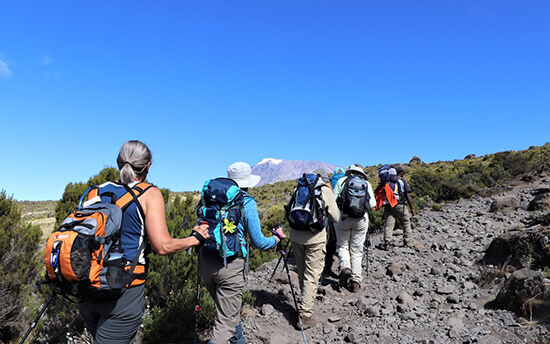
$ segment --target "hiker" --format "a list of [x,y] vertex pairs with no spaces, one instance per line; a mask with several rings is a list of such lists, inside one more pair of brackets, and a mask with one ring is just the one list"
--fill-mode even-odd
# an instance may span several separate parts
[[[192,235],[186,238],[172,238],[169,233],[166,222],[164,200],[162,194],[158,188],[144,182],[148,174],[152,161],[152,155],[149,149],[142,141],[128,141],[121,147],[117,160],[117,164],[120,171],[120,181],[105,183],[99,186],[98,191],[94,196],[101,198],[102,203],[110,203],[112,194],[119,198],[127,192],[127,187],[133,187],[137,184],[146,185],[142,194],[123,211],[121,234],[121,245],[124,251],[124,256],[128,261],[127,266],[130,265],[139,252],[140,243],[144,241],[158,254],[165,255],[181,252],[202,242],[202,240],[209,237],[207,224],[194,227]],[[122,295],[115,299],[99,300],[88,298],[78,298],[78,308],[96,344],[108,343],[113,344],[126,344],[132,342],[140,326],[144,308],[144,287],[147,268],[146,249],[142,249],[135,271],[141,278],[134,278],[131,284]]]
[[[216,246],[207,246],[208,240],[204,248],[200,268],[202,278],[209,293],[215,302],[216,314],[212,336],[208,344],[241,344],[245,343],[240,317],[242,302],[242,296],[245,283],[245,260],[249,254],[246,250],[238,249],[235,255],[222,258],[217,250],[207,248]],[[250,165],[243,162],[236,162],[227,168],[227,177],[236,183],[242,192],[244,199],[242,213],[242,221],[239,221],[235,229],[240,240],[244,241],[244,233],[248,234],[252,246],[259,249],[266,250],[275,247],[281,238],[285,237],[281,228],[276,228],[277,236],[265,237],[262,233],[256,201],[247,192],[248,188],[255,186],[260,180],[260,176],[252,175]]]
[[301,326],[305,329],[315,326],[316,322],[313,316],[314,306],[314,301],[317,293],[318,285],[324,266],[324,262],[326,250],[327,233],[325,228],[326,224],[325,218],[334,222],[338,221],[340,213],[335,201],[328,179],[322,180],[320,175],[307,174],[298,180],[298,186],[294,193],[293,198],[296,193],[301,181],[313,184],[311,189],[306,186],[304,190],[310,190],[314,189],[315,195],[310,195],[315,203],[314,206],[319,206],[318,220],[313,228],[306,225],[304,228],[299,229],[291,227],[289,236],[292,243],[292,249],[295,258],[300,287],[301,297],[298,307],[298,315],[300,318],[295,325],[298,330]]
[[334,190],[335,197],[341,212],[340,220],[335,225],[337,241],[337,249],[339,261],[339,283],[341,287],[346,288],[355,293],[360,291],[362,279],[362,265],[363,249],[369,225],[368,211],[376,205],[372,188],[362,167],[356,164],[349,167],[344,178],[339,180]]
[[[387,184],[391,190],[392,190],[396,200],[396,204],[392,206],[389,202],[384,204],[384,218],[385,222],[384,235],[384,243],[382,248],[387,251],[391,250],[393,243],[393,232],[396,222],[396,218],[399,220],[403,227],[403,236],[404,246],[412,247],[412,233],[410,217],[415,215],[413,204],[410,194],[412,189],[404,177],[405,171],[400,165],[395,168],[389,168],[389,181]],[[410,208],[410,213],[406,203],[407,202]]]
[[[336,253],[336,238],[335,227],[334,222],[327,218],[327,241],[326,248],[325,263],[323,273],[326,276],[333,276],[332,266],[334,262],[334,257]],[[331,189],[334,190],[339,179],[345,176],[345,172],[344,168],[340,167],[336,167],[332,175],[329,180],[330,180]]]

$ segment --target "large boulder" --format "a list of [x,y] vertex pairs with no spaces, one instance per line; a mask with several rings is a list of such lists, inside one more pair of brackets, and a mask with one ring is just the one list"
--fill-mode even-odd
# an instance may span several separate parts
[[506,210],[515,210],[519,208],[520,206],[520,201],[516,196],[508,195],[506,196],[502,196],[495,199],[492,203],[490,209],[491,212],[494,212]]
[[546,211],[550,210],[550,189],[546,188],[540,188],[534,191],[534,198],[530,201],[527,207],[527,210],[534,211]]
[[506,309],[514,312],[526,318],[535,320],[547,318],[550,313],[550,289],[545,285],[543,275],[540,271],[536,271],[528,269],[521,269],[516,271],[506,280],[492,305],[502,309]]
[[410,165],[414,165],[419,164],[423,161],[417,156],[413,156],[409,162]]
[[524,230],[518,229],[510,230],[503,235],[494,239],[488,247],[482,260],[482,264],[498,266],[502,267],[506,265],[512,266],[517,269],[528,268],[544,268],[550,266],[550,229],[546,228],[539,228],[532,230]]

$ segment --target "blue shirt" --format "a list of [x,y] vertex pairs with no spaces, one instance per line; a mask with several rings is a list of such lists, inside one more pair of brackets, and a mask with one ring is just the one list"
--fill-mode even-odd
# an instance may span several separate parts
[[276,246],[277,242],[274,236],[265,237],[261,230],[260,220],[256,203],[252,196],[251,196],[246,193],[244,195],[244,218],[239,225],[240,230],[239,233],[240,238],[245,242],[243,237],[245,231],[248,233],[252,246],[258,249],[265,250]]

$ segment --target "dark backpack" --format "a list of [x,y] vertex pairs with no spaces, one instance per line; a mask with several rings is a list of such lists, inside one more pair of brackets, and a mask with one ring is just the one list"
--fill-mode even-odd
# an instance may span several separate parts
[[353,218],[362,218],[370,208],[369,199],[370,201],[370,195],[368,191],[368,183],[365,178],[357,174],[351,174],[346,179],[342,190],[338,199],[338,205],[344,214]]
[[291,228],[298,230],[308,230],[314,232],[324,229],[325,223],[325,216],[322,207],[321,192],[321,187],[326,186],[318,174],[303,174],[303,176],[297,179],[297,185],[293,193],[289,202],[285,207],[285,216]]
[[239,187],[237,183],[231,179],[225,178],[217,178],[206,181],[201,191],[202,197],[197,208],[198,221],[208,221],[210,238],[204,242],[204,249],[206,253],[211,252],[217,252],[219,256],[224,257],[224,265],[227,266],[227,258],[237,255],[242,256],[246,256],[246,244],[243,233],[238,234],[243,228],[241,224],[243,218],[244,204],[244,193]]
[[138,260],[148,240],[143,241],[131,266],[127,266],[127,261],[123,256],[123,252],[120,242],[121,228],[123,211],[149,188],[151,184],[141,183],[130,189],[128,186],[126,194],[109,204],[98,202],[82,207],[82,201],[89,190],[91,194],[97,195],[98,186],[86,190],[80,199],[79,208],[68,215],[57,230],[53,232],[47,240],[44,259],[49,281],[58,287],[63,293],[81,298],[87,297],[96,299],[118,297],[128,288],[136,277],[145,278],[145,276],[133,274]]
[[395,196],[398,202],[398,204],[404,204],[405,202],[404,182],[396,176],[395,177],[397,178],[393,178],[393,174],[390,179],[389,185]]

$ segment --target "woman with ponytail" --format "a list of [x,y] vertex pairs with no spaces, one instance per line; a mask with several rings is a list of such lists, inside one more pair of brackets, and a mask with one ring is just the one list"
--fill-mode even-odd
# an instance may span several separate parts
[[144,305],[144,287],[148,264],[146,257],[146,246],[151,247],[157,254],[166,255],[181,252],[191,247],[198,245],[208,238],[208,225],[201,225],[194,228],[191,236],[184,238],[172,238],[169,233],[166,222],[164,200],[161,191],[152,185],[145,182],[152,160],[152,153],[144,142],[131,140],[125,143],[120,150],[117,161],[120,172],[120,181],[105,183],[99,186],[97,194],[105,204],[112,202],[113,196],[119,198],[126,194],[130,188],[139,192],[132,203],[124,209],[122,222],[120,242],[129,266],[136,258],[135,276],[142,277],[133,279],[127,290],[119,298],[107,300],[99,300],[87,299],[78,301],[78,307],[94,339],[94,344],[127,344],[132,342],[140,326]]

